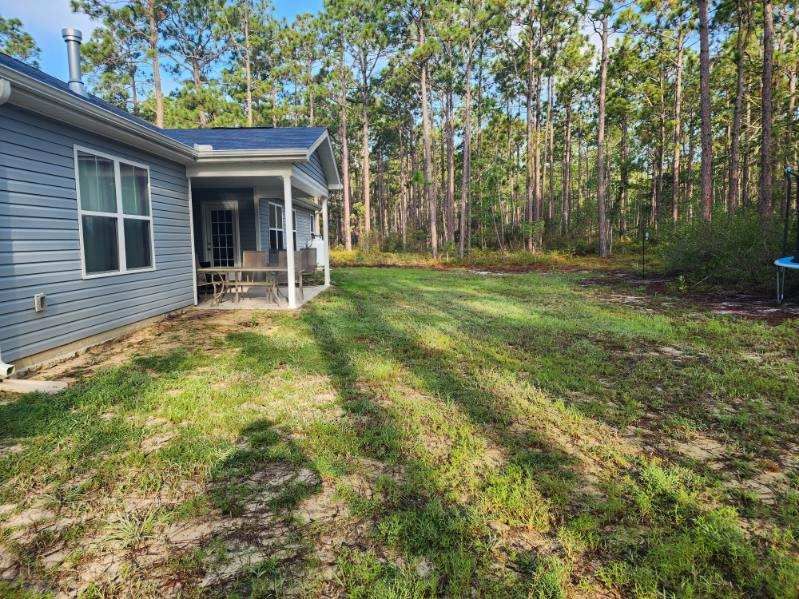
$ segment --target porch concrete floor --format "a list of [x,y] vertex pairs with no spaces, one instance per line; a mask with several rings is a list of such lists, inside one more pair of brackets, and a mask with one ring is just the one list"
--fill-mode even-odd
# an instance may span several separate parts
[[[265,287],[255,287],[245,288],[244,292],[239,294],[239,301],[235,302],[235,294],[231,292],[225,295],[219,304],[215,304],[212,297],[208,295],[200,296],[197,308],[202,309],[228,310],[249,309],[289,310],[287,296],[287,287],[281,285],[279,289],[281,298],[277,306],[271,298],[267,298]],[[298,288],[297,292],[298,308],[311,301],[327,288],[323,285],[304,286],[304,297],[300,297]]]

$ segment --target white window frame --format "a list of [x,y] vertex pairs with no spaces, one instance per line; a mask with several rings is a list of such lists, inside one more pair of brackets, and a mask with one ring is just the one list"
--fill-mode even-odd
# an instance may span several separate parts
[[[74,145],[74,162],[78,212],[78,223],[82,279],[90,279],[144,272],[156,271],[154,232],[150,170],[148,165],[79,145]],[[116,202],[116,213],[86,210],[82,210],[78,156],[79,152],[92,155],[112,161],[114,170]],[[113,271],[97,273],[88,273],[86,269],[85,250],[84,246],[82,220],[83,215],[103,217],[117,217],[117,236],[119,268]],[[123,214],[122,189],[120,167],[121,163],[143,169],[147,172],[148,210],[149,216]],[[150,236],[151,266],[142,268],[128,269],[126,263],[124,224],[125,219],[150,221]]]
[[292,221],[293,231],[292,229],[294,251],[298,251],[297,242],[297,211],[294,207],[292,210]]
[[[268,229],[267,250],[271,252],[271,231],[281,231],[284,243],[284,248],[277,248],[276,252],[285,251],[286,242],[285,235],[285,207],[281,202],[273,200],[268,200]],[[271,207],[273,205],[280,208],[282,218],[280,220],[280,226],[278,227],[273,223]]]

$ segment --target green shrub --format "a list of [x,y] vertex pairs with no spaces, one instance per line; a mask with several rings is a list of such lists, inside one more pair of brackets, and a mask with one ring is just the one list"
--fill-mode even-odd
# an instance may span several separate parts
[[[763,222],[754,209],[743,209],[732,214],[716,211],[710,224],[697,220],[677,227],[667,235],[660,247],[661,256],[667,273],[683,275],[690,287],[705,284],[730,286],[741,289],[769,290],[773,287],[775,275],[773,261],[782,254],[782,242],[783,220],[777,216]],[[794,240],[795,231],[789,239]]]

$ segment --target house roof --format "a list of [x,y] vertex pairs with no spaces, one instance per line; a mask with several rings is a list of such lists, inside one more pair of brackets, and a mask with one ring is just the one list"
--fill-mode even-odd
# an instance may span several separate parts
[[315,146],[321,136],[326,133],[326,129],[322,127],[289,127],[283,128],[261,127],[250,127],[246,128],[216,128],[194,129],[163,129],[165,134],[187,145],[210,145],[215,150],[301,149],[307,150]]
[[136,116],[87,92],[85,95],[78,94],[71,89],[67,83],[0,51],[0,65],[5,66],[37,81],[58,89],[71,95],[75,98],[89,103],[113,113],[120,117],[156,132],[162,132],[163,130],[146,120]]
[[[67,83],[0,51],[0,85],[4,77],[12,80],[12,92],[18,84],[23,88],[17,96],[40,112],[55,118],[59,117],[45,108],[58,105],[59,115],[66,111],[81,112],[82,119],[91,118],[92,130],[113,132],[113,136],[124,142],[132,142],[146,144],[148,149],[157,147],[195,162],[199,159],[225,155],[240,156],[242,152],[253,152],[252,156],[267,155],[274,159],[292,161],[306,159],[319,147],[320,153],[330,188],[340,188],[340,181],[327,130],[323,127],[296,127],[278,128],[262,127],[240,128],[164,129],[113,105],[89,93],[79,94],[71,90]],[[15,102],[13,92],[11,102]]]

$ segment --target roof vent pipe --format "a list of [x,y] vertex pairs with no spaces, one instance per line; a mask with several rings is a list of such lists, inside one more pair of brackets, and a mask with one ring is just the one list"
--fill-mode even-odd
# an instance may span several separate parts
[[72,28],[64,28],[62,31],[62,36],[67,46],[67,51],[69,71],[69,86],[72,91],[81,95],[85,95],[84,85],[82,81],[80,47],[82,40],[82,34],[80,30]]

